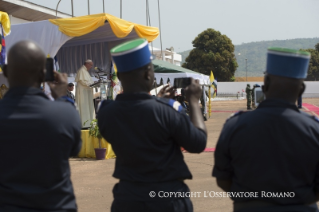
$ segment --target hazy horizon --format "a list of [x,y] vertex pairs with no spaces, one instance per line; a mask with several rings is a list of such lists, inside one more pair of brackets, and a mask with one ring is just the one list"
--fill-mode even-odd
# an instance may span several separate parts
[[[164,49],[173,46],[176,52],[181,52],[187,50],[192,49],[192,42],[197,35],[208,28],[212,28],[219,31],[229,37],[232,41],[234,45],[240,45],[244,43],[273,40],[281,40],[303,38],[317,38],[319,35],[319,29],[318,25],[319,17],[319,0],[244,0],[240,1],[236,0],[199,0],[195,1],[185,0],[177,0],[167,1],[160,1],[162,44]],[[140,0],[130,1],[128,0],[122,0],[122,8],[123,19],[140,24],[146,24],[146,0]],[[105,0],[105,12],[120,17],[120,0]],[[75,0],[74,3],[74,12],[75,16],[88,15],[88,9],[87,0]],[[156,0],[149,0],[149,6],[152,26],[159,27],[158,14],[158,5]],[[103,13],[103,4],[102,0],[90,0],[90,14]],[[44,0],[27,0],[30,2],[55,9],[59,0],[42,1]],[[59,11],[71,14],[71,0],[62,0],[59,6]],[[160,49],[160,38],[158,37],[154,42],[154,46]]]

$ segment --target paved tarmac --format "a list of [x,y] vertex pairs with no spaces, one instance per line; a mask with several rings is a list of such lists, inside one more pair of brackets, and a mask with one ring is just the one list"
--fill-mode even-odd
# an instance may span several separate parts
[[[113,178],[112,175],[115,163],[115,159],[99,161],[92,159],[71,158],[70,162],[72,173],[72,181],[74,186],[79,212],[101,212],[110,211],[111,204],[113,200],[112,191],[113,186],[118,180]],[[184,153],[185,160],[193,176],[193,180],[185,180],[192,192],[197,192],[195,197],[192,198],[195,212],[206,212],[210,211],[219,212],[228,212],[232,211],[232,201],[226,197],[210,197],[209,194],[213,196],[215,192],[219,192],[221,191],[216,184],[215,178],[211,177],[212,170],[214,163],[214,152],[204,152],[200,154],[196,154]],[[227,118],[234,112],[240,110],[245,110],[246,106],[246,100],[235,100],[233,101],[216,101],[212,103],[212,108],[213,112],[211,117],[206,123],[208,131],[208,139],[207,146],[208,148],[215,147],[221,130]],[[304,99],[302,103],[307,103],[315,105],[319,107],[319,99]]]

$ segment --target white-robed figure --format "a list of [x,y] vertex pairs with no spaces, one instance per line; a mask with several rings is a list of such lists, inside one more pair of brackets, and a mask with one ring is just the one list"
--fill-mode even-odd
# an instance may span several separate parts
[[90,122],[94,119],[94,113],[93,94],[93,90],[94,89],[89,86],[93,83],[93,81],[89,73],[89,71],[93,66],[93,62],[90,60],[86,60],[83,65],[77,72],[76,79],[75,77],[76,87],[76,96],[75,94],[76,103],[78,107],[83,128],[89,127],[90,126]]

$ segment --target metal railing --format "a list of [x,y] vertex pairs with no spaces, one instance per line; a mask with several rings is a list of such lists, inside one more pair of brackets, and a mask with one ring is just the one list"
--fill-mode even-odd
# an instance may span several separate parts
[[239,99],[241,97],[246,97],[246,94],[244,93],[217,93],[216,97],[223,98],[235,98]]

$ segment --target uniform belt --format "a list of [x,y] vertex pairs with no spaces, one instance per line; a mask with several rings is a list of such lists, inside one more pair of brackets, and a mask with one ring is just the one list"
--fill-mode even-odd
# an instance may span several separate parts
[[76,212],[77,210],[78,209],[74,209],[66,210],[68,209],[62,210],[64,209],[58,210],[50,210],[48,209],[44,210],[40,210],[24,208],[13,206],[0,205],[0,212],[44,212],[42,211],[51,212]]

